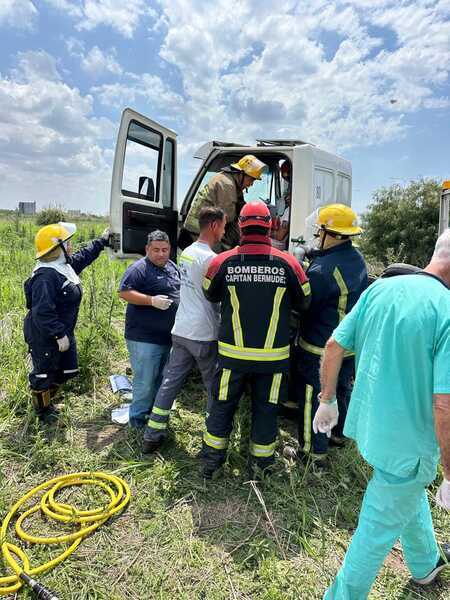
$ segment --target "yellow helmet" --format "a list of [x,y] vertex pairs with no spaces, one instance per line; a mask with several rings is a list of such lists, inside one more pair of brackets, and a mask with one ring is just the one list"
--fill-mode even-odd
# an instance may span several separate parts
[[36,259],[41,258],[53,250],[59,245],[68,240],[76,233],[76,225],[71,223],[67,223],[59,222],[61,223],[47,225],[41,228],[37,233],[35,237]]
[[232,167],[243,172],[254,179],[261,179],[261,175],[264,170],[267,169],[267,165],[258,159],[253,155],[245,155],[236,163],[231,164],[231,168]]
[[357,225],[357,215],[349,206],[342,204],[335,203],[324,206],[318,210],[317,226],[329,232],[348,236],[352,236],[361,234],[363,230]]

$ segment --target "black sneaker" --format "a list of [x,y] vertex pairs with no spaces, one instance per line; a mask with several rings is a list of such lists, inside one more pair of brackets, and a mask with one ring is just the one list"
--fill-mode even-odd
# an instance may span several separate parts
[[329,439],[329,443],[330,447],[334,447],[341,448],[345,446],[348,438],[339,436],[332,435]]
[[201,477],[206,480],[214,480],[218,478],[222,472],[222,465],[212,464],[208,462],[204,462],[201,468],[200,473]]
[[56,424],[59,420],[61,415],[59,409],[52,405],[38,410],[37,409],[36,413],[41,424],[52,425]]
[[441,552],[444,556],[441,555],[434,569],[427,575],[423,578],[418,579],[412,578],[413,582],[419,585],[428,585],[432,583],[436,578],[439,573],[445,568],[449,566],[450,560],[450,544],[443,544],[441,547]]

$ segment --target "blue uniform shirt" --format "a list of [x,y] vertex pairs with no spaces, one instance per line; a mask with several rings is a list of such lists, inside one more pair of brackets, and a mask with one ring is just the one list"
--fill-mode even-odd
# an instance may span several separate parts
[[307,311],[302,312],[300,324],[300,334],[298,343],[301,348],[314,355],[322,355],[325,344],[334,329],[352,308],[361,294],[367,287],[367,269],[361,254],[349,240],[343,243],[321,251],[314,251],[311,263],[306,272],[311,286],[311,304]]
[[450,289],[437,277],[423,274],[403,275],[377,281],[366,290],[352,310],[332,334],[334,338],[343,348],[356,352],[356,378],[344,430],[345,435],[355,440],[363,457],[373,466],[400,477],[408,476],[418,465],[421,473],[430,480],[434,478],[439,455],[433,416],[433,394],[450,394]]
[[129,266],[122,278],[120,285],[120,291],[134,290],[150,296],[161,295],[167,295],[173,302],[169,309],[164,311],[150,306],[143,306],[128,304],[126,312],[125,331],[125,338],[130,340],[163,345],[171,344],[171,332],[179,302],[180,278],[178,270],[175,264],[169,260],[163,268],[155,265],[145,256]]

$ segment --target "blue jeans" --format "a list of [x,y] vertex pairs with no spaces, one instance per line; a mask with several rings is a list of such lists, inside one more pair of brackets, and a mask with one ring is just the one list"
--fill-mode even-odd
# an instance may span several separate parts
[[170,349],[170,345],[163,345],[141,342],[127,339],[126,341],[133,373],[133,399],[129,413],[129,423],[131,427],[139,428],[145,427],[148,416],[150,414],[156,394],[161,384],[163,370],[169,355]]
[[398,539],[401,541],[405,561],[413,577],[422,579],[435,567],[440,555],[433,529],[430,510],[425,488],[430,483],[429,478],[424,478],[419,467],[408,477],[398,477],[376,468],[366,491],[361,509],[358,526],[354,534],[337,577],[324,596],[324,600],[365,600],[384,560]]

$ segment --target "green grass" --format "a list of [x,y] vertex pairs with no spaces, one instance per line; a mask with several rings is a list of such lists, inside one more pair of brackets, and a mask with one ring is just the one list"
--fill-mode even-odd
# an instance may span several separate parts
[[[21,331],[24,308],[22,284],[32,270],[34,225],[31,219],[0,221],[0,519],[5,516],[10,506],[26,491],[45,480],[64,473],[88,470],[105,470],[125,477],[133,490],[129,509],[86,539],[69,560],[39,579],[65,600],[173,599],[223,600],[228,599],[319,599],[336,573],[356,524],[361,500],[370,472],[353,447],[334,452],[331,474],[319,476],[278,456],[275,475],[261,486],[247,482],[245,445],[237,425],[224,478],[205,484],[199,476],[196,455],[200,448],[206,399],[198,379],[193,377],[184,389],[171,422],[171,438],[161,455],[142,461],[140,437],[110,422],[110,410],[120,402],[110,391],[107,376],[114,372],[123,372],[128,363],[122,332],[124,307],[117,298],[116,289],[125,265],[102,256],[82,276],[84,295],[77,331],[81,376],[65,387],[63,426],[54,429],[38,428],[28,402],[26,350]],[[444,573],[436,584],[424,591],[411,583],[399,549],[395,548],[388,558],[373,588],[370,599],[448,599],[450,594],[450,573]],[[450,528],[450,515],[433,508],[435,528],[439,542],[447,539]],[[104,223],[81,221],[79,240],[86,240],[103,230]],[[55,554],[55,548],[26,548],[37,565]],[[99,497],[85,490],[72,495],[78,506],[97,505]],[[291,422],[281,421],[280,441],[292,441],[295,428]],[[30,524],[34,531],[59,531],[57,526],[37,519]],[[245,432],[248,408],[244,402],[238,421]],[[25,589],[18,596],[32,598]]]

